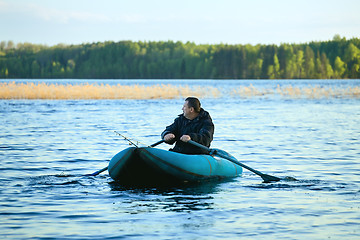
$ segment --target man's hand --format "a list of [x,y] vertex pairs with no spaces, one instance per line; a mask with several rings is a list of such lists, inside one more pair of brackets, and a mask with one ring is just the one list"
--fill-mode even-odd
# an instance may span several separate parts
[[175,135],[171,133],[169,133],[165,135],[164,138],[165,142],[169,142],[175,138]]
[[191,140],[191,137],[188,135],[183,135],[180,139],[181,141],[186,142],[187,142]]

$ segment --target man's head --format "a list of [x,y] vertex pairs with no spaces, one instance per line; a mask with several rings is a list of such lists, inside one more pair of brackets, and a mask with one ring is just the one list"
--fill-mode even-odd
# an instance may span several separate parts
[[185,117],[191,120],[195,118],[199,115],[201,108],[201,104],[199,100],[197,98],[193,97],[190,97],[186,98],[182,109]]

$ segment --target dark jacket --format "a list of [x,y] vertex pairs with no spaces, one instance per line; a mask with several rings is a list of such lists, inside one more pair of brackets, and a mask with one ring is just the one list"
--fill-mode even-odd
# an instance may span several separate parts
[[175,136],[175,140],[169,144],[176,142],[175,147],[171,150],[176,152],[188,154],[206,154],[206,152],[198,147],[192,145],[181,141],[180,137],[184,135],[189,135],[193,141],[197,142],[205,146],[210,147],[210,144],[213,139],[214,129],[214,125],[210,116],[208,112],[201,108],[199,115],[195,119],[191,120],[185,118],[183,114],[180,114],[174,121],[174,123],[166,127],[166,128],[161,135],[163,139],[165,135],[172,132]]

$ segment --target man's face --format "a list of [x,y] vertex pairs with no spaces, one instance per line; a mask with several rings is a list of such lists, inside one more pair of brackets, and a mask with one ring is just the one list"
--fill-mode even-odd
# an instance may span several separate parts
[[189,118],[189,117],[191,113],[191,109],[193,108],[189,108],[188,105],[188,101],[185,101],[182,109],[183,111],[184,116],[187,118]]

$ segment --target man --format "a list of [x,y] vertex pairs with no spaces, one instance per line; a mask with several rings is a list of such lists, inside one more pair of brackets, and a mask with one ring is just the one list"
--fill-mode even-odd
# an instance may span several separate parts
[[190,140],[197,142],[205,146],[210,147],[210,144],[213,139],[214,129],[214,125],[211,118],[209,113],[202,108],[200,102],[197,98],[193,97],[188,97],[185,101],[182,109],[183,113],[178,116],[171,125],[167,126],[161,136],[165,141],[166,143],[171,144],[176,143],[174,148],[169,150],[173,151],[186,154],[206,154],[206,152],[198,147],[192,145],[186,142]]

